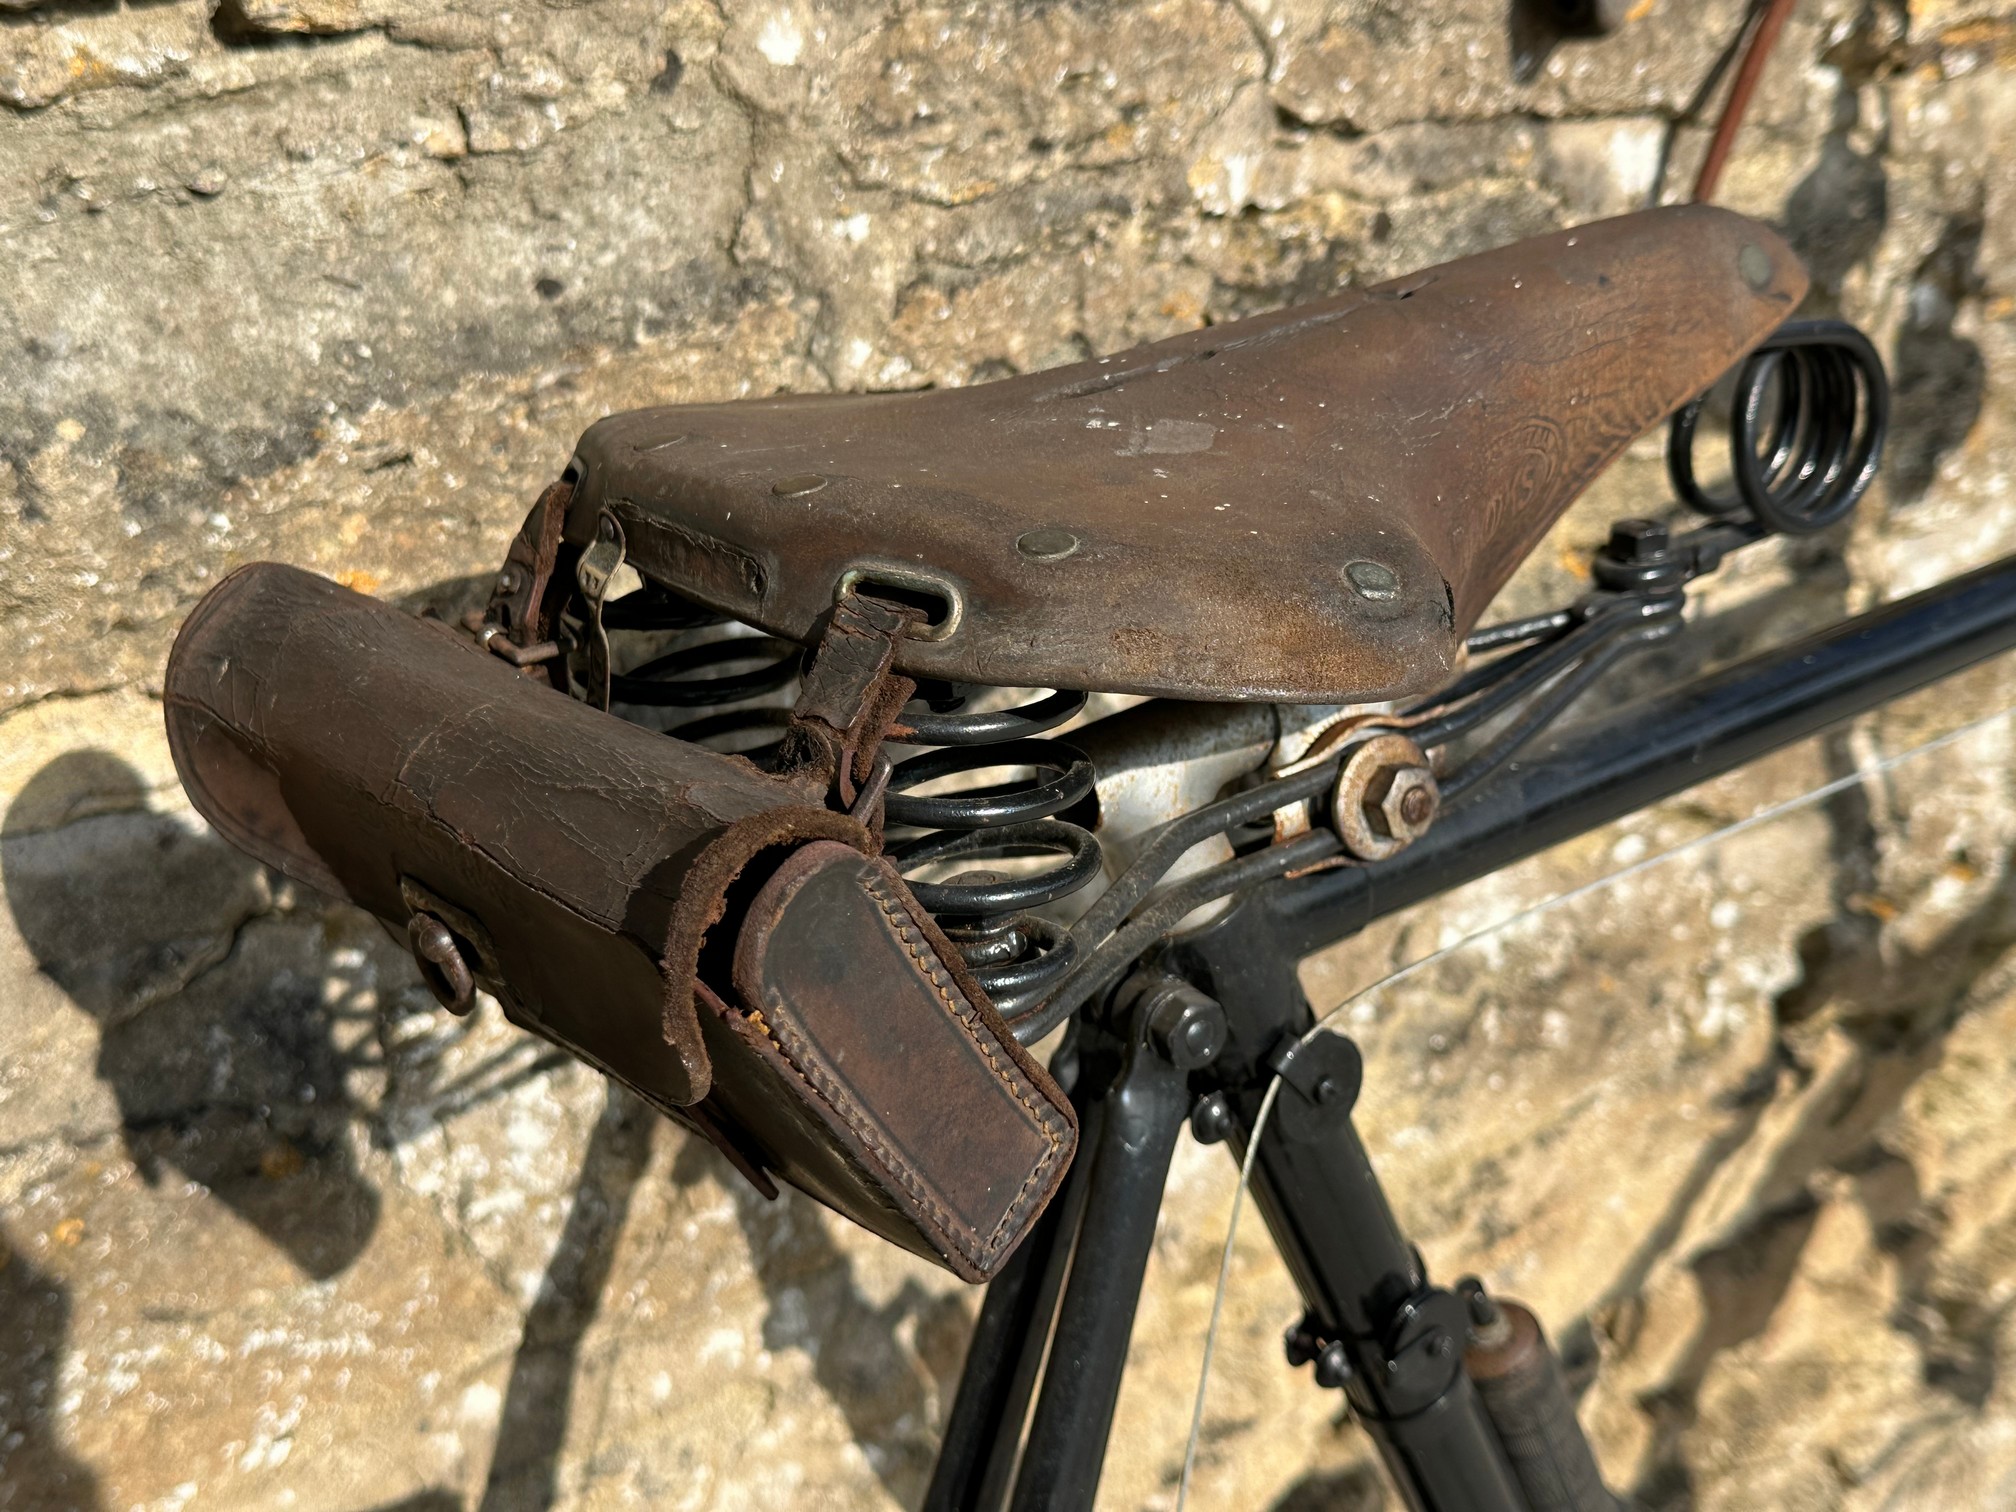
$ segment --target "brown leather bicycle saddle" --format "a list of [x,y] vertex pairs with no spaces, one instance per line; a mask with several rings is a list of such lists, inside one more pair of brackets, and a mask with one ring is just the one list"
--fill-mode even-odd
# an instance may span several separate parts
[[843,589],[863,580],[925,606],[932,623],[903,645],[900,669],[965,682],[1155,693],[1201,698],[1353,703],[1430,689],[1450,676],[1464,635],[1514,568],[1587,482],[1630,441],[1704,389],[1792,312],[1807,284],[1798,260],[1770,229],[1731,212],[1696,206],[1647,211],[1516,244],[1325,301],[1186,334],[1106,358],[969,388],[902,394],[794,397],[637,410],[598,422],[577,447],[569,537],[605,507],[623,524],[631,560],[648,576],[776,634],[805,642]]

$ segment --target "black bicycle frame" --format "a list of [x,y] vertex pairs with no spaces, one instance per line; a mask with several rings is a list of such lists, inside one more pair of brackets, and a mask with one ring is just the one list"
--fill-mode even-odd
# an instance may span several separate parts
[[1092,1506],[1168,1165],[1183,1121],[1243,1159],[1267,1083],[1283,1082],[1255,1159],[1253,1197],[1309,1310],[1290,1347],[1317,1365],[1318,1382],[1345,1390],[1409,1507],[1419,1512],[1552,1512],[1525,1494],[1461,1356],[1465,1320],[1456,1294],[1430,1285],[1419,1255],[1400,1232],[1349,1117],[1359,1084],[1357,1049],[1338,1035],[1317,1035],[1296,975],[1299,959],[1357,933],[1374,920],[1497,870],[2016,646],[2016,556],[1553,736],[1449,808],[1422,839],[1389,861],[1272,882],[1243,896],[1211,925],[1174,943],[1095,1013],[1081,1014],[1057,1066],[1084,1123],[1083,1147],[1064,1194],[987,1293],[925,1505],[931,1512],[1068,1511]]

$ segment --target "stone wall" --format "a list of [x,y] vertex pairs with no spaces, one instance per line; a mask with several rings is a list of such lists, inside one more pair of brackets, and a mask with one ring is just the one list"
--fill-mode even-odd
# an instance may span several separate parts
[[[960,1285],[791,1199],[767,1205],[672,1131],[495,1021],[443,1024],[382,932],[245,864],[188,813],[164,753],[155,694],[167,638],[204,586],[241,561],[278,556],[403,601],[454,593],[486,566],[583,425],[614,408],[778,391],[966,383],[1111,349],[1682,193],[1706,135],[1690,110],[1742,3],[1651,0],[1614,40],[1559,45],[1520,83],[1499,0],[1176,0],[931,4],[613,0],[0,0],[0,994],[0,1510],[915,1506],[975,1305]],[[2008,728],[1994,723],[1804,808],[1507,929],[1345,1012],[1369,1059],[1365,1127],[1403,1216],[1443,1276],[1473,1269],[1538,1305],[1571,1356],[1608,1474],[1655,1508],[1985,1507],[2016,1502],[2016,1138],[2006,1112],[2016,1081],[2016,777]],[[2016,13],[1994,0],[1806,0],[1767,74],[1721,198],[1785,227],[1817,275],[1810,307],[1865,323],[1897,378],[1897,427],[1885,480],[1854,528],[1739,563],[1703,595],[1695,658],[1779,639],[2016,547],[2010,359],[2016,352]],[[2016,674],[1993,667],[1397,920],[1309,965],[1311,995],[1329,1007],[1395,963],[2016,702]],[[1387,1507],[1360,1439],[1276,1353],[1293,1294],[1253,1223],[1242,1229],[1193,1504],[1294,1510]],[[1171,1507],[1232,1181],[1220,1152],[1184,1147],[1173,1175],[1102,1505]],[[1663,507],[1656,441],[1605,478],[1507,592],[1514,610],[1572,594],[1609,518]]]

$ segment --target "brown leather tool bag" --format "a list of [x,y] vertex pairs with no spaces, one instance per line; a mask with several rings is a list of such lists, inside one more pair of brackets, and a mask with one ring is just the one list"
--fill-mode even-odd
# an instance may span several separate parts
[[1017,1044],[864,826],[823,806],[817,785],[773,778],[746,762],[646,730],[542,686],[450,631],[293,568],[261,563],[233,573],[200,603],[180,632],[166,672],[167,727],[177,770],[197,810],[240,849],[296,879],[356,903],[408,934],[437,997],[466,1010],[480,981],[515,1022],[574,1053],[713,1140],[762,1188],[772,1173],[875,1231],[976,1281],[997,1271],[1060,1183],[1077,1140],[1070,1104]]

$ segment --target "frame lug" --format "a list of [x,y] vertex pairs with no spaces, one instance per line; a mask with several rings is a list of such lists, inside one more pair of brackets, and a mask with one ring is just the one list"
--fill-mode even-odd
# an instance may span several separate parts
[[1398,1306],[1387,1330],[1385,1345],[1387,1396],[1392,1410],[1402,1414],[1420,1410],[1446,1394],[1462,1367],[1462,1356],[1469,1329],[1468,1308],[1464,1300],[1448,1290],[1432,1286],[1416,1293]]

